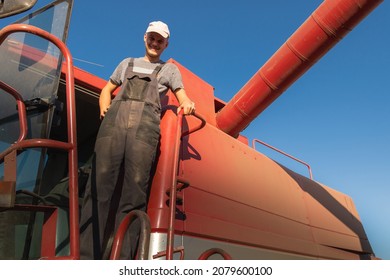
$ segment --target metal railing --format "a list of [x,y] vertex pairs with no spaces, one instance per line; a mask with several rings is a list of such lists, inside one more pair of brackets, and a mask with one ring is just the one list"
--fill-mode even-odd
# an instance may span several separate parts
[[148,260],[149,249],[150,237],[151,228],[149,218],[144,211],[137,210],[133,210],[126,215],[119,226],[113,242],[112,249],[110,257],[111,260],[117,260],[119,259],[123,241],[125,235],[130,225],[135,219],[139,219],[141,224],[140,229],[140,236],[138,244],[137,259],[140,260]]
[[313,180],[312,170],[311,169],[310,165],[303,161],[290,155],[285,152],[270,145],[260,140],[256,139],[254,139],[252,143],[252,146],[254,150],[257,142],[258,143],[259,143],[277,152],[278,152],[283,155],[289,157],[289,158],[298,162],[304,165],[308,168],[310,179]]
[[178,176],[178,171],[180,147],[180,142],[183,137],[195,132],[199,130],[205,126],[206,122],[204,118],[200,115],[196,113],[190,115],[197,118],[201,121],[200,125],[187,131],[182,132],[183,115],[183,111],[180,111],[177,116],[176,133],[176,139],[172,149],[174,149],[173,168],[172,166],[171,173],[172,178],[171,185],[169,190],[169,216],[167,234],[166,257],[167,260],[172,260],[174,251],[174,242],[175,220],[176,207],[177,191],[177,183],[181,180]]
[[227,252],[222,249],[218,248],[212,248],[208,250],[207,250],[200,255],[198,259],[201,260],[206,260],[210,258],[213,255],[217,254],[222,256],[224,260],[232,260],[232,257]]
[[[37,27],[25,24],[13,24],[3,28],[0,32],[0,45],[11,33],[21,32],[33,34],[47,40],[56,45],[63,55],[66,63],[66,87],[67,127],[68,142],[64,142],[47,139],[25,139],[27,134],[26,111],[22,97],[18,92],[1,81],[0,86],[17,100],[20,121],[20,134],[18,140],[3,152],[0,155],[0,161],[7,160],[7,155],[28,148],[50,148],[68,150],[69,188],[69,227],[70,249],[70,255],[66,256],[56,257],[54,251],[50,250],[49,256],[42,256],[46,259],[79,259],[79,220],[78,193],[77,146],[76,123],[76,113],[74,87],[73,62],[70,52],[64,43],[57,37]],[[6,163],[14,165],[16,170],[16,161]],[[31,211],[35,211],[37,207],[32,205]],[[25,210],[29,210],[27,206],[19,206]],[[43,247],[41,252],[47,252]],[[50,248],[54,245],[49,244]],[[53,242],[53,237],[50,241]]]

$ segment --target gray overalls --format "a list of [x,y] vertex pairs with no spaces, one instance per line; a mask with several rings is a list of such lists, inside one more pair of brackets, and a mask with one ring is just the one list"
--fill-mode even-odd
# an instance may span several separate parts
[[[146,211],[147,197],[151,169],[155,156],[160,134],[160,118],[161,108],[158,87],[157,74],[163,65],[159,64],[151,74],[138,73],[133,70],[134,62],[132,58],[127,68],[124,81],[120,91],[113,101],[101,124],[95,145],[95,152],[90,183],[87,187],[80,223],[81,227],[80,245],[81,243],[81,258],[88,259],[102,259],[102,253],[103,239],[107,239],[106,225],[108,219],[112,220],[114,216],[109,216],[110,206],[114,192],[121,189],[121,193],[117,207],[115,225],[115,230],[126,214],[132,210],[137,209]],[[127,253],[120,258],[134,258],[135,247],[138,233],[138,225],[134,225],[134,229],[130,229],[130,234],[124,242],[122,252]],[[123,179],[119,176],[121,168],[124,174]],[[92,245],[92,235],[94,240]]]

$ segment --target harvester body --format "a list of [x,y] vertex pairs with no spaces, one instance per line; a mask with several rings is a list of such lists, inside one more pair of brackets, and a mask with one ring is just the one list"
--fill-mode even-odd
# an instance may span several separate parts
[[[107,257],[116,259],[121,249],[121,242],[129,223],[138,218],[142,224],[138,259],[196,259],[219,255],[226,259],[368,259],[375,257],[351,197],[314,180],[309,166],[310,176],[301,175],[258,152],[240,132],[373,9],[379,4],[381,0],[351,1],[328,1],[324,2],[230,101],[226,103],[215,97],[213,87],[172,58],[168,61],[177,65],[182,75],[187,94],[196,104],[196,114],[186,116],[176,113],[177,102],[172,91],[162,100],[161,137],[146,214],[135,211],[129,214],[109,244]],[[2,104],[0,117],[2,130],[8,132],[1,136],[1,161],[3,177],[0,187],[0,258],[79,259],[79,208],[89,173],[94,144],[100,123],[98,101],[100,92],[106,82],[102,79],[73,66],[71,56],[65,45],[49,33],[27,24],[19,24],[6,27],[0,32],[2,72],[0,78]],[[34,40],[24,41],[19,37],[8,37],[14,33],[29,33],[51,41],[45,48],[51,49],[53,43],[64,57],[42,51],[42,43],[33,46]],[[66,38],[69,17],[65,17],[63,39]],[[59,1],[55,4],[66,3],[71,11],[71,1]],[[29,74],[18,80],[20,72]]]

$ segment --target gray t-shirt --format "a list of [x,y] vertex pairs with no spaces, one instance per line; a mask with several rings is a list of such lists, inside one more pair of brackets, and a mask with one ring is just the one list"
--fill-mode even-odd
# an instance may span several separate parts
[[[171,63],[165,63],[164,65],[158,74],[157,79],[158,79],[160,99],[167,93],[168,89],[174,91],[180,88],[184,88],[181,75],[176,65]],[[110,78],[111,82],[119,86],[121,85],[125,79],[125,73],[131,58],[127,58],[122,60],[113,73]],[[153,72],[156,67],[164,62],[160,60],[159,62],[155,63],[151,63],[146,61],[142,58],[135,58],[133,70],[136,72],[149,74]]]

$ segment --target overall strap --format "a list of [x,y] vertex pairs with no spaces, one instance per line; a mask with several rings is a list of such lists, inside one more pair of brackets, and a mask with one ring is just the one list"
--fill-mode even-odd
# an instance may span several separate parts
[[165,62],[162,63],[155,68],[153,72],[153,74],[157,75],[165,64]]
[[130,60],[128,64],[128,66],[131,70],[133,68],[134,64],[134,58],[130,58]]

